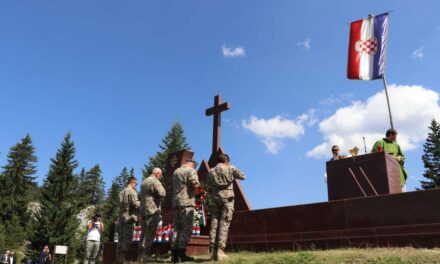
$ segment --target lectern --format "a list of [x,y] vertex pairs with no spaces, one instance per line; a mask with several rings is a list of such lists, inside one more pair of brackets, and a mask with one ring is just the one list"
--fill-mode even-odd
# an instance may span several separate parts
[[332,161],[328,161],[326,165],[327,177],[328,197],[329,201],[343,199],[361,197],[376,196],[386,194],[400,193],[401,189],[399,171],[399,165],[393,155],[383,152],[378,152]]

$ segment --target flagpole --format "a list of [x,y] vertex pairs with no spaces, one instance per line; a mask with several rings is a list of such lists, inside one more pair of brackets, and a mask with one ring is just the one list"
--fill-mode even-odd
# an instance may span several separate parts
[[389,99],[387,87],[387,83],[386,78],[384,73],[382,80],[383,78],[383,81],[385,92],[387,103],[389,115],[390,123],[392,129],[394,129],[393,121],[392,116],[390,104]]

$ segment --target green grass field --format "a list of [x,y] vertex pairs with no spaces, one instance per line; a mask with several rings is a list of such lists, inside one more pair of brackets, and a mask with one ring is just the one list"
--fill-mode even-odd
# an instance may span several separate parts
[[[425,249],[403,248],[374,248],[370,249],[350,249],[320,250],[293,252],[289,252],[285,251],[281,252],[265,253],[243,252],[229,254],[230,258],[228,261],[222,261],[221,263],[243,263],[264,264],[268,263],[281,264],[318,264],[322,263],[337,264],[408,264],[417,263],[421,264],[440,263],[440,249]],[[191,263],[218,263],[220,262],[209,262],[207,256],[201,256]],[[163,260],[156,263],[169,263],[169,260]]]

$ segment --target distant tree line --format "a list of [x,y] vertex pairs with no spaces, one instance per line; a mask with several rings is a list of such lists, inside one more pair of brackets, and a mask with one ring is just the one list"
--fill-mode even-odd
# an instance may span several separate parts
[[[101,213],[103,222],[108,228],[100,240],[104,242],[114,239],[109,235],[114,233],[114,225],[118,217],[119,192],[125,187],[128,178],[135,175],[134,168],[123,167],[120,174],[113,178],[111,186],[106,193],[104,179],[99,163],[88,169],[83,167],[78,172],[79,163],[76,159],[76,148],[70,131],[65,136],[51,161],[49,169],[41,186],[37,185],[37,158],[31,136],[28,134],[13,146],[9,150],[6,163],[0,171],[0,254],[7,249],[14,250],[22,256],[33,257],[47,244],[51,247],[55,245],[65,245],[69,247],[68,263],[73,263],[75,259],[82,259],[85,245],[85,227],[80,226],[79,213],[90,207],[93,211],[86,211],[90,216],[97,211]],[[142,170],[143,177],[148,176],[154,167],[164,168],[168,153],[180,150],[188,147],[182,126],[179,122],[175,122],[159,146],[159,150],[155,155],[150,157]],[[61,264],[63,258],[58,258]]]

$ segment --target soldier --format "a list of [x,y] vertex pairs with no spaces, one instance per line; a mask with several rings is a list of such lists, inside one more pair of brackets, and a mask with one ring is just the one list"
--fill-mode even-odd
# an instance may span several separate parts
[[195,161],[191,160],[187,160],[182,166],[174,171],[173,176],[173,184],[174,190],[173,197],[174,219],[174,228],[176,232],[176,236],[174,241],[172,255],[172,262],[174,263],[188,261],[193,261],[194,259],[186,255],[186,247],[192,232],[194,213],[195,200],[194,195],[195,189],[199,184],[197,173],[195,170]]
[[218,163],[214,168],[210,170],[207,181],[210,195],[211,195],[211,204],[210,209],[211,215],[210,238],[210,252],[212,260],[224,260],[229,257],[224,252],[226,245],[230,223],[233,217],[234,209],[234,198],[233,181],[236,179],[245,180],[245,175],[240,170],[229,164],[229,156],[225,154],[221,154],[218,159]]
[[135,177],[129,177],[128,179],[126,188],[119,193],[119,212],[118,245],[117,251],[118,255],[118,263],[125,263],[125,255],[132,240],[133,236],[133,231],[134,225],[138,220],[138,212],[140,204],[137,193],[136,189],[137,181]]
[[148,262],[155,261],[155,259],[151,257],[151,248],[156,232],[158,224],[161,220],[161,204],[166,194],[165,190],[160,180],[162,177],[162,170],[159,168],[154,168],[151,175],[142,182],[140,194],[141,210],[141,218],[142,216],[141,224],[142,228],[140,248],[139,261],[142,262]]

